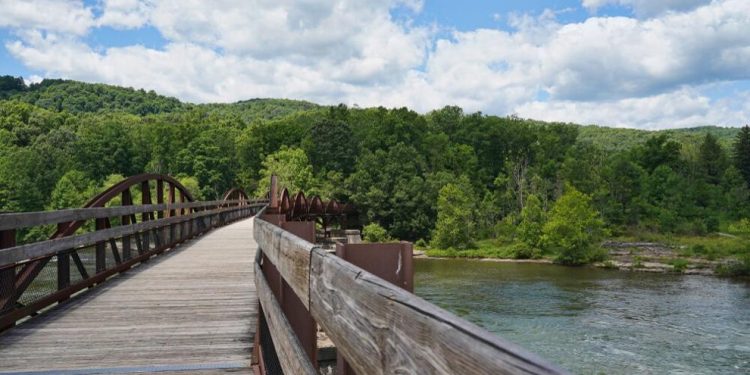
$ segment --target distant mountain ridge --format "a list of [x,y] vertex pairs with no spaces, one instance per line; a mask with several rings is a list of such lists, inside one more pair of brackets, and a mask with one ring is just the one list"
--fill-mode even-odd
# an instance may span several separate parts
[[[187,111],[196,109],[205,110],[207,114],[223,117],[237,117],[243,122],[248,124],[257,119],[271,120],[313,110],[319,110],[327,107],[306,101],[286,99],[254,99],[244,100],[233,103],[217,103],[199,104],[185,103],[176,98],[162,95],[155,92],[98,83],[87,83],[73,80],[55,79],[45,79],[41,82],[27,86],[20,77],[0,76],[0,99],[14,99],[47,109],[60,112],[64,111],[76,114],[89,113],[123,112],[141,116]],[[654,134],[666,133],[678,140],[688,144],[696,144],[707,132],[716,136],[721,144],[726,147],[733,141],[740,129],[711,126],[653,131],[636,129],[612,128],[594,125],[585,126],[571,123],[570,125],[579,127],[579,140],[592,142],[607,151],[616,151],[623,150],[644,142]],[[541,121],[527,120],[533,123],[545,123]]]

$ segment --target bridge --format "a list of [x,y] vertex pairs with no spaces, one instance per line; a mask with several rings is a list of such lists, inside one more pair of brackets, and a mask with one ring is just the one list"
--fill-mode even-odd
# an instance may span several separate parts
[[[411,243],[365,244],[342,241],[332,245],[330,226],[346,227],[352,206],[277,190],[275,179],[265,200],[252,200],[240,189],[231,189],[218,201],[195,201],[189,191],[170,175],[146,174],[130,177],[92,198],[83,208],[56,211],[0,214],[0,374],[67,374],[188,373],[307,374],[330,373],[353,374],[429,373],[434,374],[557,374],[565,372],[530,353],[411,294]],[[327,339],[335,345],[335,366],[326,365],[320,342]],[[51,232],[47,240],[30,235]]]

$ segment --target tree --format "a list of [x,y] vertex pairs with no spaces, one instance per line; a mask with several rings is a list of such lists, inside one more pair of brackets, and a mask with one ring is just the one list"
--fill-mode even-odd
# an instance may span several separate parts
[[92,181],[86,177],[85,173],[75,170],[70,170],[64,174],[56,184],[52,192],[48,209],[53,210],[76,208],[80,208],[88,200],[93,197],[96,189]]
[[750,125],[745,125],[740,131],[736,138],[733,148],[733,157],[734,165],[740,172],[744,178],[746,183],[750,186]]
[[285,188],[292,194],[302,190],[309,195],[315,192],[312,191],[314,180],[312,169],[308,157],[302,149],[282,147],[280,150],[267,156],[262,163],[261,177],[259,186],[256,192],[256,196],[264,196],[269,192],[271,175],[276,175],[278,179],[278,183],[279,191]]
[[347,175],[353,170],[356,156],[356,145],[354,142],[351,128],[346,122],[331,118],[327,118],[317,122],[310,128],[308,137],[303,142],[303,147],[309,156],[313,167],[317,171],[325,171],[323,172],[334,171],[341,172]]
[[643,168],[650,172],[660,165],[666,165],[671,167],[675,167],[679,159],[681,146],[680,143],[670,140],[666,134],[661,134],[652,137],[646,141],[643,147],[638,150],[640,163]]
[[607,194],[602,207],[605,216],[611,223],[618,224],[637,224],[640,216],[641,210],[640,203],[644,176],[646,173],[640,166],[630,160],[626,154],[617,154],[610,162],[604,171],[604,179],[607,183]]
[[526,204],[521,212],[521,220],[518,226],[518,234],[520,239],[529,246],[535,248],[539,247],[540,242],[545,219],[545,214],[542,207],[542,203],[536,195],[532,194],[527,197]]
[[123,118],[83,124],[79,129],[76,145],[76,161],[77,169],[87,173],[94,180],[101,180],[110,174],[117,173],[127,176],[136,174],[143,169],[136,157],[134,146],[126,124],[127,119]]
[[591,198],[568,185],[565,192],[555,203],[550,212],[548,221],[543,227],[541,241],[543,249],[557,255],[556,261],[565,264],[575,265],[590,262],[596,258],[597,252],[595,245],[604,235],[604,223],[599,214],[591,205]]
[[700,146],[699,157],[699,163],[706,182],[714,185],[718,185],[721,182],[722,176],[728,164],[726,155],[715,136],[707,132]]
[[463,177],[456,183],[450,183],[444,186],[439,192],[437,205],[438,209],[438,214],[437,221],[432,241],[431,246],[437,248],[448,248],[465,249],[473,246],[473,233],[474,229],[473,220],[473,195],[469,183],[468,178]]

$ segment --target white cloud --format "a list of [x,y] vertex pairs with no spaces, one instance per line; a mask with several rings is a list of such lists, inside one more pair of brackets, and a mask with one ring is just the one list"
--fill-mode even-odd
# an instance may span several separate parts
[[81,35],[85,34],[94,23],[92,11],[84,6],[82,1],[30,0],[26,1],[8,0],[0,0],[0,27],[6,27],[22,29],[37,29]]
[[591,102],[558,101],[552,102],[535,101],[522,104],[514,110],[521,117],[552,121],[571,122],[587,124],[604,124],[620,127],[631,127],[635,124],[642,128],[655,129],[691,127],[703,125],[738,126],[747,122],[750,117],[750,105],[746,105],[750,95],[745,94],[733,100],[725,100],[712,101],[695,89],[681,89],[673,92],[640,98],[631,98],[611,101]]
[[607,5],[619,5],[629,7],[633,10],[636,15],[640,17],[651,17],[660,15],[669,12],[682,12],[694,9],[699,6],[709,4],[712,0],[582,0],[583,7],[590,11],[595,13],[600,7]]
[[[580,23],[560,24],[552,10],[536,16],[510,14],[507,19],[514,31],[483,29],[454,33],[448,38],[435,38],[431,27],[396,22],[390,15],[395,6],[419,11],[424,4],[416,0],[375,2],[363,0],[218,0],[212,3],[195,0],[106,0],[99,4],[100,16],[96,20],[81,3],[64,3],[83,15],[82,28],[62,27],[61,21],[38,19],[32,28],[0,18],[0,24],[14,29],[16,38],[5,43],[9,52],[21,62],[44,75],[145,88],[193,102],[225,102],[257,97],[289,97],[329,104],[408,106],[422,112],[454,103],[472,111],[503,115],[511,113],[548,120],[579,121],[634,127],[670,127],[708,124],[741,125],[750,113],[749,104],[712,99],[704,93],[707,83],[750,81],[750,0],[720,0],[682,12],[668,11],[651,18],[592,17]],[[162,49],[135,46],[96,49],[86,44],[80,36],[100,26],[135,29],[146,25],[156,28],[168,42]],[[588,0],[584,4],[594,9],[610,0]]]
[[109,26],[118,29],[132,29],[144,26],[148,21],[152,5],[150,2],[142,0],[102,0],[102,14],[96,21],[97,25],[102,26]]

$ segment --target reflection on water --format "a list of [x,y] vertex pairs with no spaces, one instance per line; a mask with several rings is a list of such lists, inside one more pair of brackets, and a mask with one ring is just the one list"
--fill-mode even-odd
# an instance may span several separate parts
[[573,268],[540,264],[524,264],[453,260],[417,259],[416,264],[415,293],[429,301],[520,345],[575,373],[586,374],[629,374],[636,373],[659,374],[713,374],[750,373],[750,283],[698,276],[636,273],[585,268]]

